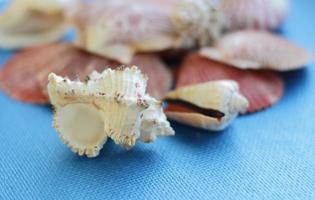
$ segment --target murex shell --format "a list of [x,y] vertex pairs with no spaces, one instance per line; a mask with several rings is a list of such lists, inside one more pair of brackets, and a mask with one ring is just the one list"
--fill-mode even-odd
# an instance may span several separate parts
[[55,108],[54,121],[54,126],[58,131],[62,140],[75,152],[81,155],[86,155],[89,157],[93,157],[97,156],[108,138],[113,139],[115,143],[120,145],[128,149],[134,146],[138,138],[145,142],[152,142],[158,136],[174,135],[174,131],[170,126],[162,109],[162,103],[156,100],[145,93],[147,78],[135,67],[116,70],[107,69],[101,73],[93,72],[85,82],[77,81],[71,81],[58,76],[54,74],[49,75],[48,91],[51,102]]
[[58,40],[65,32],[66,28],[65,21],[66,9],[72,8],[77,4],[78,0],[15,0],[8,8],[3,15],[0,16],[0,47],[11,49],[27,47],[32,46],[49,43]]
[[240,113],[244,113],[248,107],[248,103],[245,97],[242,96],[239,92],[238,84],[235,81],[223,80],[221,81],[215,81],[182,87],[168,94],[165,98],[165,101],[169,104],[165,111],[168,118],[199,128],[215,131],[220,131],[227,127],[235,118]]
[[200,0],[170,1],[170,2],[155,0],[148,1],[144,0],[135,1],[130,0],[102,1],[98,0],[87,4],[83,4],[73,17],[73,22],[79,33],[74,44],[91,52],[96,53],[123,63],[129,63],[133,55],[138,52],[145,52],[160,51],[170,49],[191,47],[198,44],[203,45],[208,44],[217,38],[220,34],[221,26],[217,11],[214,7],[208,0]]

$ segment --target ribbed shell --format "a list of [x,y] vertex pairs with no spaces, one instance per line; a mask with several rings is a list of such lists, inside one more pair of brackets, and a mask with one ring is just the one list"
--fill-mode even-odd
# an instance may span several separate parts
[[[120,63],[95,55],[79,49],[68,43],[55,43],[57,44],[46,45],[28,49],[19,52],[12,56],[0,71],[0,82],[3,91],[13,98],[24,102],[33,103],[49,103],[49,100],[47,92],[47,77],[49,73],[55,73],[58,75],[68,77],[71,79],[79,78],[83,81],[93,70],[102,71],[110,66],[114,68],[121,66]],[[150,78],[147,92],[155,98],[160,99],[168,92],[172,84],[172,77],[170,72],[162,60],[157,55],[149,54],[139,54],[134,56],[131,65],[138,65],[142,72]]]
[[291,42],[274,34],[261,31],[248,31],[241,31],[230,33],[221,38],[216,44],[215,47],[205,48],[201,50],[201,55],[219,61],[223,62],[242,69],[269,69],[279,71],[286,71],[298,69],[303,67],[311,61],[311,54],[306,50]]

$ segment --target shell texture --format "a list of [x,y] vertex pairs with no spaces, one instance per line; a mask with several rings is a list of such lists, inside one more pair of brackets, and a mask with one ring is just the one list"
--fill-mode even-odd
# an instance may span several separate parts
[[203,45],[208,43],[218,36],[221,27],[217,16],[217,12],[212,5],[205,0],[199,0],[193,1],[187,0],[183,1],[162,1],[154,0],[148,1],[142,0],[138,1],[126,0],[118,0],[116,1],[97,1],[87,4],[82,4],[81,8],[73,17],[73,22],[78,30],[79,34],[75,42],[76,45],[90,51],[118,61],[122,63],[130,63],[133,55],[138,52],[147,52],[160,51],[169,49],[190,47],[194,46],[198,43]]
[[3,48],[13,49],[34,46],[42,44],[50,43],[59,39],[62,37],[66,30],[65,17],[67,8],[75,6],[77,4],[77,0],[65,0],[61,1],[57,0],[15,0],[0,18],[0,47]]
[[[102,71],[110,66],[114,68],[121,66],[121,64],[117,62],[95,55],[89,53],[79,49],[68,43],[58,43],[27,49],[16,54],[5,64],[4,68],[0,70],[0,83],[3,91],[13,98],[19,100],[30,103],[49,103],[49,100],[47,90],[47,77],[49,73],[53,72],[61,76],[65,76],[71,79],[79,78],[82,80],[86,78],[93,70]],[[131,65],[136,65],[149,77],[148,86],[148,92],[154,97],[160,99],[167,93],[172,85],[172,77],[170,72],[162,61],[156,55],[148,54],[138,54],[133,59]]]
[[196,42],[201,46],[203,46],[211,44],[215,41],[221,36],[222,23],[222,17],[219,11],[211,0],[185,0],[179,3],[172,17],[173,24],[177,32],[181,35],[182,41],[184,41],[188,47],[193,46]]
[[288,13],[289,9],[289,0],[227,0],[220,0],[220,8],[224,14],[226,18],[228,28],[233,30],[238,29],[249,29],[272,30],[277,29],[285,19]]
[[242,69],[269,69],[279,71],[286,71],[298,69],[310,62],[311,58],[311,54],[304,49],[290,42],[285,39],[271,33],[254,31],[249,30],[247,31],[240,31],[228,34],[223,37],[216,43],[215,47],[209,47],[203,48],[200,52],[200,54],[211,59],[226,63]]
[[218,80],[232,80],[236,81],[239,85],[241,94],[245,96],[249,102],[249,106],[246,112],[255,112],[271,106],[280,100],[283,94],[284,90],[284,82],[280,75],[275,72],[263,70],[259,71],[251,70],[243,70],[235,68],[225,64],[213,61],[196,54],[191,54],[186,57],[183,63],[180,70],[176,87],[180,87],[187,86],[194,84]]
[[165,98],[165,101],[169,103],[169,107],[165,111],[168,117],[169,118],[182,123],[196,127],[214,131],[219,131],[224,129],[236,118],[238,114],[246,111],[248,104],[247,100],[239,92],[237,83],[233,81],[224,80],[222,81],[213,81],[179,88],[173,92],[169,93]]
[[147,78],[135,67],[115,70],[107,69],[100,74],[96,72],[91,73],[89,80],[85,82],[77,81],[71,81],[67,78],[63,78],[54,74],[49,74],[49,79],[48,90],[50,99],[55,109],[54,120],[54,126],[60,134],[61,138],[72,150],[80,155],[86,155],[90,157],[94,157],[98,155],[101,148],[109,137],[117,144],[128,149],[132,148],[138,139],[140,139],[145,142],[151,142],[158,136],[174,135],[174,132],[167,121],[162,109],[162,104],[158,101],[146,94],[146,86]]

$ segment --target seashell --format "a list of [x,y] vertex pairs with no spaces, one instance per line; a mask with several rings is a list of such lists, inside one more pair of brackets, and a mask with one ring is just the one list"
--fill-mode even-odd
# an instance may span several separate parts
[[177,7],[172,16],[173,25],[175,29],[180,35],[184,44],[183,46],[191,47],[197,42],[198,46],[203,46],[211,44],[218,39],[221,35],[222,28],[223,26],[222,15],[211,0],[183,0]]
[[226,35],[219,40],[214,47],[208,47],[201,50],[200,54],[208,58],[229,64],[242,69],[269,69],[279,71],[287,71],[301,68],[311,60],[311,54],[304,49],[278,36],[267,32],[249,31],[241,31],[232,33]]
[[186,57],[183,63],[180,70],[176,87],[188,86],[194,84],[218,80],[225,80],[227,79],[236,81],[239,85],[241,94],[245,96],[249,102],[249,106],[246,112],[255,112],[271,106],[280,100],[283,94],[284,88],[284,83],[282,77],[278,73],[270,71],[263,70],[259,71],[251,70],[243,70],[235,68],[225,64],[213,61],[196,54],[191,54]]
[[[129,63],[136,52],[148,52],[159,51],[178,48],[189,48],[199,43],[204,45],[211,41],[219,34],[221,26],[217,16],[217,12],[212,5],[206,0],[197,0],[193,1],[189,0],[181,1],[174,0],[169,2],[156,0],[147,1],[143,0],[138,1],[124,0],[119,0],[115,1],[94,1],[91,3],[83,4],[73,17],[72,22],[78,30],[78,36],[75,42],[76,45],[91,52],[116,60],[122,63]],[[190,12],[194,12],[193,16]]]
[[66,30],[65,17],[67,8],[73,7],[77,4],[78,0],[65,0],[61,1],[57,0],[15,0],[0,18],[0,47],[11,49],[20,48],[50,43],[59,39],[62,37]]
[[54,120],[54,126],[58,131],[62,140],[76,153],[90,157],[94,157],[98,155],[107,138],[111,138],[117,144],[128,149],[132,148],[138,139],[140,139],[145,142],[153,142],[157,136],[163,136],[174,135],[174,132],[166,118],[163,112],[161,103],[145,93],[147,78],[135,67],[116,70],[107,69],[101,73],[93,72],[90,76],[90,80],[85,82],[77,81],[71,81],[67,78],[63,78],[54,74],[49,74],[49,79],[48,90],[50,99],[55,109]]
[[253,29],[270,30],[274,30],[278,28],[285,19],[288,13],[289,8],[289,4],[288,0],[237,0],[239,1],[231,0],[220,0],[220,8],[224,14],[226,18],[227,22],[227,27],[234,30],[237,29]]
[[[59,75],[68,77],[71,79],[78,77],[82,80],[94,70],[98,71],[102,71],[110,66],[115,67],[121,66],[120,63],[95,55],[86,52],[79,49],[68,43],[56,43],[58,44],[53,44],[41,46],[34,48],[27,49],[14,55],[5,65],[3,69],[0,72],[0,81],[2,89],[10,96],[15,99],[30,103],[49,103],[47,91],[47,77],[49,73],[53,72]],[[165,65],[157,56],[150,54],[139,54],[134,57],[131,64],[140,66],[139,67],[150,79],[148,83],[148,92],[154,97],[159,99],[167,93],[172,85],[172,75]]]
[[235,119],[238,114],[246,111],[248,104],[247,100],[239,92],[237,82],[225,80],[223,81],[213,81],[179,88],[167,95],[164,100],[169,104],[165,111],[168,118],[196,127],[215,131],[219,131],[224,129]]
[[164,9],[156,4],[149,2],[141,1],[141,3],[132,1],[96,1],[88,5],[88,10],[85,5],[78,12],[78,16],[74,17],[74,23],[78,30],[79,35],[75,42],[76,45],[96,54],[102,55],[108,58],[114,59],[122,63],[130,63],[133,56],[136,52],[159,51],[170,47],[173,39],[168,34],[172,28],[169,13]]

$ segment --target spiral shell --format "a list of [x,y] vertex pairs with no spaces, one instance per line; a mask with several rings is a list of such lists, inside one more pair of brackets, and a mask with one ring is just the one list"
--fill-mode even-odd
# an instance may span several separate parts
[[77,81],[73,81],[51,74],[49,76],[48,90],[50,99],[55,109],[54,120],[54,126],[58,131],[62,140],[75,152],[81,155],[86,155],[90,157],[94,157],[98,155],[100,150],[109,137],[116,143],[128,149],[133,147],[138,139],[140,139],[145,142],[151,142],[158,136],[174,135],[174,133],[162,110],[161,103],[151,97],[145,93],[147,80],[136,67],[117,70],[108,69],[100,74],[94,71],[86,82]]

